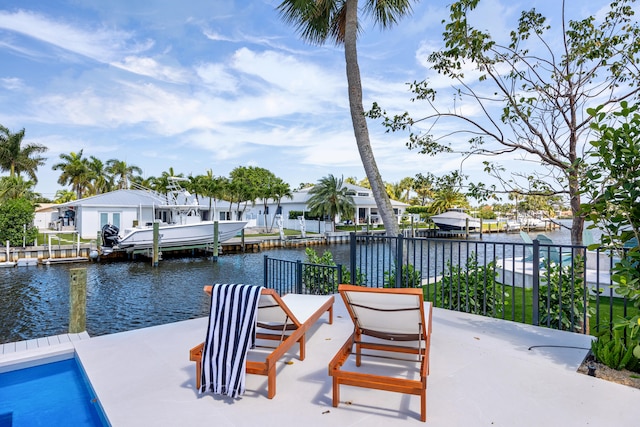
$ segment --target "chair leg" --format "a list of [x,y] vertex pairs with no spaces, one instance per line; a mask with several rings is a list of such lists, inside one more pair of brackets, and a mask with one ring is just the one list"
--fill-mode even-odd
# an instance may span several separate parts
[[274,367],[269,370],[269,371],[267,375],[268,379],[267,385],[268,389],[268,392],[267,397],[272,400],[276,393],[276,371],[275,367]]
[[426,422],[426,390],[423,390],[421,394],[421,421]]
[[340,399],[340,386],[339,381],[335,378],[337,377],[333,377],[333,387],[332,385],[333,391],[333,399],[332,401],[333,407],[338,407]]
[[201,360],[197,360],[199,361],[196,361],[196,388],[199,392],[201,385]]
[[300,356],[300,360],[303,361],[305,358],[306,353],[305,352],[306,347],[305,342],[305,336],[304,333],[299,341]]

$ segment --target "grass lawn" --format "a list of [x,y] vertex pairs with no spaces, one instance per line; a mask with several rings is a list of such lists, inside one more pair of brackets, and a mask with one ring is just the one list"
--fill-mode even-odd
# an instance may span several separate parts
[[[479,312],[474,314],[486,315],[491,317],[514,321],[528,324],[532,324],[533,314],[533,293],[532,289],[523,289],[520,287],[515,287],[502,285],[505,292],[504,303],[505,308],[504,313],[485,313]],[[612,318],[624,317],[625,311],[624,300],[620,298],[600,297],[596,302],[595,298],[588,304],[596,310],[589,319],[589,330],[590,334],[595,335],[597,331],[607,330],[610,322]],[[432,301],[436,307],[442,307],[442,290],[441,281],[424,286],[425,300]],[[626,309],[627,316],[633,316],[640,311],[628,303]],[[543,306],[539,308],[543,311]],[[599,329],[596,325],[601,325]]]
[[[77,244],[77,235],[68,233],[66,234],[62,234],[52,235],[51,240],[51,244],[52,246],[60,244],[61,245],[70,245]],[[38,233],[37,240],[38,245],[48,244],[49,240],[49,234],[42,233]],[[80,242],[82,244],[86,244],[90,243],[96,239],[82,239],[81,237]]]

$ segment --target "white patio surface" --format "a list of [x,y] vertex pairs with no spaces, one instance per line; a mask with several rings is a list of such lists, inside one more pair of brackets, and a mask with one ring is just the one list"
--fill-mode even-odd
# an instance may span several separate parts
[[203,318],[72,342],[112,426],[197,426],[201,425],[230,426],[394,426],[398,425],[455,426],[588,426],[637,425],[640,415],[640,390],[577,373],[577,369],[587,353],[591,337],[434,308],[430,371],[427,398],[427,423],[419,422],[419,397],[381,391],[342,386],[340,407],[332,407],[331,379],[328,375],[327,364],[352,331],[352,325],[340,297],[336,295],[334,325],[328,325],[326,313],[307,335],[307,357],[302,363],[292,351],[279,362],[276,397],[267,400],[266,376],[247,375],[245,395],[238,399],[198,394],[195,388],[195,364],[189,361],[189,349],[205,339],[207,318]]

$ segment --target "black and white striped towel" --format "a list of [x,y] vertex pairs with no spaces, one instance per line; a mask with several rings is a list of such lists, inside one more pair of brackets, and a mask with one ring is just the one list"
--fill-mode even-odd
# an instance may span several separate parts
[[244,393],[245,389],[246,363],[247,351],[255,345],[257,311],[262,287],[242,284],[215,284],[212,289],[211,308],[207,333],[201,361],[202,365],[201,393],[210,391],[216,394],[221,394],[236,397]]

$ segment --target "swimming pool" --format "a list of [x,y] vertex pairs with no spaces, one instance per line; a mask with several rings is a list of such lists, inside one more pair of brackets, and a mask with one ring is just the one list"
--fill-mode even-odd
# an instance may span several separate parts
[[100,427],[109,425],[86,378],[80,365],[76,358],[71,358],[64,360],[7,372],[0,374],[0,427],[65,426]]

